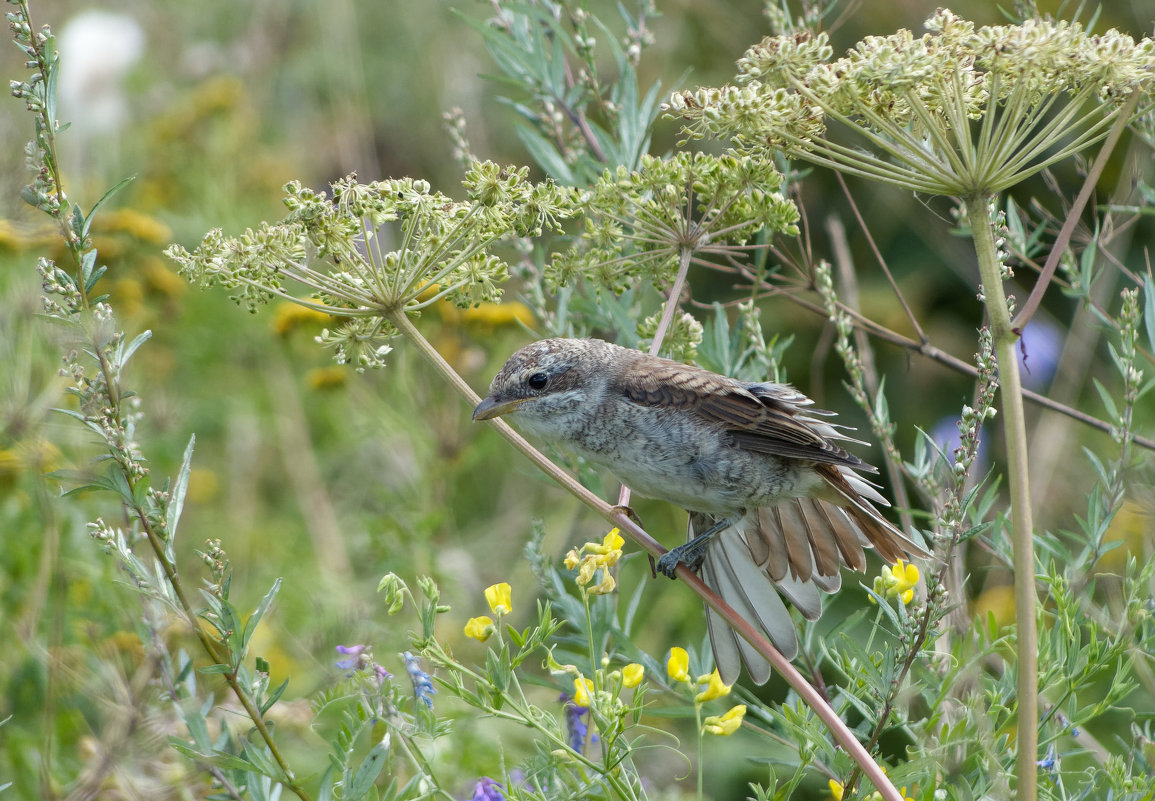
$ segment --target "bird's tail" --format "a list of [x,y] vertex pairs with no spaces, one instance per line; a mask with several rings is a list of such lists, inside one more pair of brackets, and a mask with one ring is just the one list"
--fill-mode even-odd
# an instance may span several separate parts
[[[822,594],[840,589],[842,565],[863,572],[866,566],[864,549],[874,547],[884,559],[892,563],[908,555],[928,556],[925,549],[886,520],[870,502],[887,503],[868,482],[849,470],[830,465],[832,476],[822,470],[830,488],[821,496],[787,500],[775,506],[748,511],[741,519],[715,536],[700,567],[703,580],[746,620],[762,630],[787,660],[796,657],[798,646],[795,624],[783,600],[789,601],[806,619],[815,620],[821,614]],[[718,671],[726,684],[734,683],[744,662],[753,680],[760,685],[770,677],[770,664],[717,613],[707,607],[707,623]],[[708,529],[718,519],[708,514],[691,513],[688,532],[691,537]]]

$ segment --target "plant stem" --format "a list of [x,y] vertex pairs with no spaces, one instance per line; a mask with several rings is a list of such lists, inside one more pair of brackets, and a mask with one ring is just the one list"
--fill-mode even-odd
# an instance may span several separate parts
[[1037,794],[1038,717],[1036,599],[1033,527],[1030,499],[1026,428],[1017,351],[1019,336],[1013,329],[1002,283],[1002,274],[989,214],[990,195],[983,194],[964,198],[981,274],[984,302],[989,319],[999,373],[1001,406],[1010,492],[1016,626],[1017,674],[1017,739],[1016,768],[1018,801],[1035,801]]
[[[825,699],[779,651],[756,628],[737,613],[685,565],[679,565],[677,572],[678,578],[717,612],[771,664],[826,725],[834,738],[860,767],[886,801],[904,801],[897,789]],[[667,551],[620,508],[613,507],[587,489],[536,449],[501,419],[489,420],[502,436],[565,489],[625,533],[652,556],[660,556]],[[482,400],[410,321],[403,309],[385,310],[386,317],[415,345],[427,361],[473,406]]]

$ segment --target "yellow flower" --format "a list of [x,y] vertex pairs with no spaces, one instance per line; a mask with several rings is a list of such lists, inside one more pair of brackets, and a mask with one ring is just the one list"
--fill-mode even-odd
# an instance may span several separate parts
[[900,596],[904,604],[909,604],[914,598],[914,589],[918,583],[920,576],[917,566],[911,563],[900,560],[891,567],[891,573],[895,580],[895,584],[892,590],[888,590],[888,597]]
[[834,801],[839,801],[843,798],[844,788],[842,784],[834,779],[830,779],[828,783],[831,795]]
[[465,635],[484,643],[491,635],[495,629],[493,620],[488,616],[478,616],[470,619],[466,624],[464,628]]
[[603,572],[602,581],[596,585],[587,588],[587,592],[592,595],[599,595],[612,593],[616,587],[616,580],[610,572],[607,570]]
[[[605,571],[616,563],[622,554],[621,548],[625,541],[615,527],[599,542],[586,542],[580,550],[574,549],[568,552],[565,559],[565,564],[568,569],[578,568],[577,582],[579,586],[585,587],[591,583],[599,570]],[[616,586],[616,580],[608,572],[603,573],[602,579],[596,586],[589,588],[588,592],[592,594],[606,594],[613,591]]]
[[622,678],[623,686],[627,688],[633,688],[640,684],[644,677],[644,668],[641,664],[635,663],[630,663],[623,668],[622,673]]
[[587,707],[591,706],[591,694],[594,689],[593,682],[589,679],[579,675],[574,680],[573,684],[574,688],[573,697],[573,703],[578,706]]
[[603,564],[606,566],[613,566],[621,555],[621,549],[624,544],[624,539],[620,534],[620,530],[615,527],[605,535],[601,544],[597,545],[590,543],[586,546],[589,552],[603,556]]
[[874,585],[875,592],[888,598],[899,596],[904,604],[908,604],[914,599],[914,588],[920,579],[920,574],[916,565],[900,560],[895,564],[883,570],[881,575],[875,578]]
[[703,703],[729,694],[731,690],[731,686],[723,683],[716,668],[711,674],[700,676],[697,681],[698,685],[707,685],[706,689],[696,695],[695,699],[696,703]]
[[708,716],[703,725],[703,732],[720,736],[728,736],[732,734],[740,727],[747,709],[746,705],[738,704],[721,716]]
[[667,663],[667,672],[670,679],[677,682],[688,682],[688,654],[684,648],[674,646],[671,650]]
[[506,582],[503,582],[487,587],[484,592],[486,598],[493,613],[499,616],[505,615],[512,612],[511,588],[510,584]]

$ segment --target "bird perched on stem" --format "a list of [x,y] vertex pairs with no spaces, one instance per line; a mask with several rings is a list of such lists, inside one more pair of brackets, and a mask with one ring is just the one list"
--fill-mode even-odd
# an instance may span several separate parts
[[[675,503],[690,511],[688,541],[660,558],[657,568],[672,578],[679,563],[699,571],[704,581],[743,617],[759,627],[789,660],[797,655],[796,629],[779,593],[811,621],[821,613],[821,592],[834,592],[841,586],[840,568],[866,569],[864,549],[872,547],[888,562],[928,553],[880,514],[873,504],[889,505],[873,484],[854,471],[878,472],[845,449],[838,442],[858,442],[824,419],[833,413],[812,409],[812,400],[786,384],[746,382],[595,339],[545,339],[517,351],[500,370],[472,416],[476,421],[507,415],[524,431],[570,450],[609,471],[638,494]],[[707,608],[708,628],[719,673],[727,684],[735,682],[743,661],[757,684],[767,681],[771,666],[714,611]]]

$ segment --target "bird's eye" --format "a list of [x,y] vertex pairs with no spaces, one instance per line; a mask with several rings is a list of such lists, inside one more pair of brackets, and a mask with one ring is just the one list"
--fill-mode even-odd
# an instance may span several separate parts
[[548,376],[542,372],[537,372],[529,376],[527,383],[530,389],[537,391],[544,389],[548,382]]

